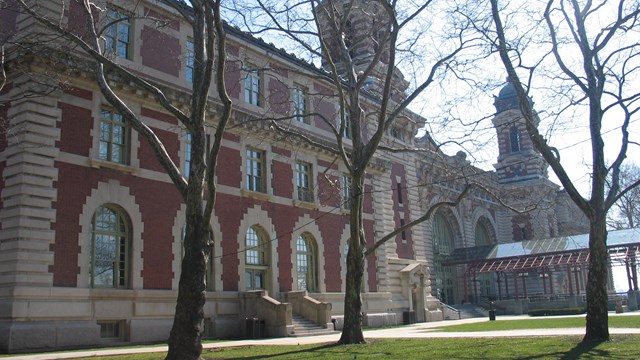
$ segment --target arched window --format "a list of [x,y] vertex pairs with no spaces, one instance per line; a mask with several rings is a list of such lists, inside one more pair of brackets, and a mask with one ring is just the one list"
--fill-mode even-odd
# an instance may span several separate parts
[[475,233],[475,245],[478,246],[483,246],[492,244],[491,235],[490,237],[489,231],[487,227],[484,222],[480,221],[476,224]]
[[298,290],[306,290],[312,292],[316,291],[317,287],[317,278],[316,273],[317,267],[315,243],[312,237],[308,234],[303,234],[298,237],[296,241],[296,258],[297,280],[297,286]]
[[443,214],[439,213],[434,216],[432,227],[434,260],[433,264],[435,272],[435,286],[433,286],[434,295],[443,302],[449,304],[454,303],[454,297],[453,268],[449,266],[443,265],[443,261],[454,249],[454,234],[449,223]]
[[511,126],[509,133],[511,149],[511,152],[517,152],[521,150],[520,132],[518,128],[515,126]]
[[445,255],[450,254],[453,249],[453,233],[450,226],[448,222],[442,214],[436,214],[434,218],[433,225],[433,240],[434,254],[438,254]]
[[94,214],[91,225],[91,273],[90,275],[92,287],[102,287],[125,288],[129,287],[129,279],[130,261],[129,257],[130,239],[130,222],[127,215],[120,209],[110,205],[106,205],[98,208]]
[[[491,224],[485,216],[479,218],[475,228],[475,246],[488,246],[496,243],[495,233]],[[477,280],[479,284],[480,298],[494,298],[496,289],[495,284],[495,276],[491,273],[482,273],[477,275]]]
[[269,242],[264,233],[260,228],[253,226],[248,229],[245,238],[245,286],[246,290],[258,290],[267,289],[267,284],[269,265]]

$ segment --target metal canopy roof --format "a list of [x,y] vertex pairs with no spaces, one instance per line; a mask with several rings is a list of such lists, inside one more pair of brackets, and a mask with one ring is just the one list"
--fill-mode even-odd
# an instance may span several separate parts
[[[568,236],[537,240],[528,240],[520,242],[456,249],[442,261],[442,265],[451,265],[466,264],[470,265],[468,271],[485,272],[516,271],[536,268],[557,267],[564,265],[574,265],[587,264],[589,259],[589,233],[580,235]],[[623,263],[626,258],[634,256],[640,259],[640,229],[615,230],[608,233],[607,244],[610,261]]]

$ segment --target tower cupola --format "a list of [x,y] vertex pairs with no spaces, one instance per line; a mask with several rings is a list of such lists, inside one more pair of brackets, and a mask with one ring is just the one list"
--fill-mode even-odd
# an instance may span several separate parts
[[[498,96],[494,96],[494,105],[497,112],[492,120],[496,130],[499,149],[499,154],[495,168],[500,182],[505,183],[519,182],[548,177],[547,164],[539,153],[535,150],[526,128],[526,120],[520,109],[520,102],[513,84],[507,78],[507,82],[500,91]],[[539,118],[535,114],[533,126],[539,125]],[[528,101],[533,106],[533,102],[529,97]]]

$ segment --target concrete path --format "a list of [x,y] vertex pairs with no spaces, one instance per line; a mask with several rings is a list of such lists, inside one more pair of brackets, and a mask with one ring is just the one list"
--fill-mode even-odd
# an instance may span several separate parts
[[[443,327],[462,324],[489,321],[485,318],[470,318],[472,319],[455,320],[418,324],[378,330],[368,330],[364,332],[365,338],[370,339],[399,338],[462,338],[527,337],[584,335],[584,328],[534,329],[476,332],[444,332],[436,330]],[[141,353],[164,352],[168,350],[166,345],[129,348],[114,348],[59,352],[2,357],[0,360],[45,360],[70,359],[88,357]],[[299,337],[228,341],[204,344],[204,349],[240,346],[271,345],[291,345],[314,344],[335,342],[340,338],[339,334],[317,336]],[[640,334],[640,328],[610,328],[610,334]],[[525,315],[523,316],[498,316],[496,321],[514,320],[526,318],[533,319]],[[619,314],[610,314],[610,316],[619,316],[638,315],[638,312]],[[579,318],[585,315],[578,315]]]

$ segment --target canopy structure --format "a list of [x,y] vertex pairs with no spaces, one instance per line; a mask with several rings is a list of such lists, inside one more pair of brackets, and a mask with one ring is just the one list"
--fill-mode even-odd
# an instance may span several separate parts
[[[575,280],[572,282],[572,276],[568,276],[570,294],[574,294],[575,283],[575,294],[580,294],[578,271],[582,265],[587,265],[589,261],[589,233],[579,235],[567,236],[538,240],[529,240],[520,242],[456,249],[441,262],[444,266],[459,265],[467,265],[464,276],[465,288],[465,299],[468,299],[467,288],[468,275],[472,275],[474,279],[474,292],[477,299],[476,276],[482,273],[497,273],[499,282],[500,274],[512,273],[517,298],[519,294],[518,284],[515,280],[521,275],[531,270],[539,270],[543,273],[555,271],[564,271],[569,274],[575,273]],[[640,229],[628,229],[608,232],[607,249],[610,262],[612,266],[626,266],[629,289],[638,290],[637,261],[640,257]],[[526,284],[523,277],[522,286],[526,297]],[[546,293],[546,281],[543,275],[543,285]]]
[[[468,264],[468,269],[479,273],[546,268],[564,267],[566,265],[576,265],[587,264],[589,259],[589,233],[580,235],[568,236],[537,240],[529,240],[520,242],[467,248],[456,249],[443,261],[443,265],[453,265]],[[625,264],[628,258],[640,258],[640,229],[629,229],[608,232],[607,247],[610,260],[615,265]]]

